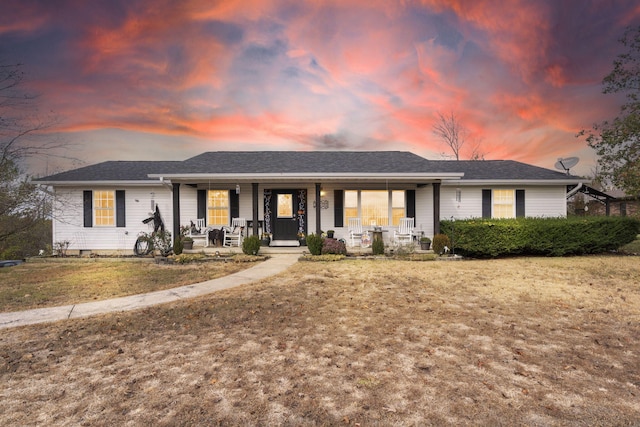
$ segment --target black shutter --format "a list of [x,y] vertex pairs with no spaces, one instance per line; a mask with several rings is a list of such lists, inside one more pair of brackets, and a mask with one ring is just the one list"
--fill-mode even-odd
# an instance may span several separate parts
[[491,218],[492,208],[492,190],[488,189],[483,189],[482,192],[482,217],[485,218]]
[[197,193],[197,218],[200,219],[204,218],[205,220],[205,225],[207,225],[207,217],[206,213],[207,205],[207,197],[206,190],[198,190]]
[[126,227],[126,221],[125,198],[125,190],[115,190],[116,212],[116,227]]
[[415,218],[416,212],[416,194],[415,190],[407,190],[405,194],[406,200],[406,216],[410,218]]
[[515,191],[516,213],[516,217],[525,217],[525,190],[517,190]]
[[84,223],[84,227],[92,227],[93,207],[93,202],[92,204],[93,199],[92,190],[84,190],[83,193],[83,203]]
[[240,216],[239,207],[239,194],[237,194],[235,190],[230,190],[229,192],[230,206],[230,218],[231,216],[230,222],[232,218],[237,218]]
[[344,190],[334,190],[334,227],[344,227]]

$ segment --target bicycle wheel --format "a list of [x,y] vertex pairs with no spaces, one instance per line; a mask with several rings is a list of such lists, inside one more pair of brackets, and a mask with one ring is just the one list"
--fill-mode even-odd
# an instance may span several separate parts
[[134,246],[134,253],[138,256],[148,255],[153,249],[149,242],[147,238],[142,237],[138,237]]

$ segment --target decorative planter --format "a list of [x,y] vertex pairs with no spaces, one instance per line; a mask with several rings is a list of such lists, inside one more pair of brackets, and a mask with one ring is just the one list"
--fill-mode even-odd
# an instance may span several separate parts
[[307,238],[302,238],[297,240],[299,240],[300,247],[301,246],[307,246],[306,239]]
[[420,242],[420,246],[421,250],[430,250],[431,243],[429,242]]
[[263,247],[268,247],[270,244],[270,238],[264,238],[260,240],[260,245]]
[[329,230],[328,232],[327,230],[327,237],[329,238],[333,238],[334,236],[334,232],[333,230]]
[[183,240],[183,249],[190,250],[194,249],[193,248],[193,241],[191,240],[187,241]]

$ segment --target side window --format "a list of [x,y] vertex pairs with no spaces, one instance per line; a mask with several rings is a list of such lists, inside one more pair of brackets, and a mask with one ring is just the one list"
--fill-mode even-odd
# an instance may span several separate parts
[[493,218],[515,218],[515,194],[514,190],[505,190],[502,189],[498,190],[493,190]]
[[115,192],[111,190],[99,190],[94,192],[93,202],[94,214],[94,225],[98,227],[105,226],[115,226]]

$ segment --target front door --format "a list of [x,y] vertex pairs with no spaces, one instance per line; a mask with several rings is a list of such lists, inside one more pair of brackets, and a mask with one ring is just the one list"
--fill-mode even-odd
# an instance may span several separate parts
[[273,190],[271,205],[273,209],[273,240],[296,240],[298,231],[298,200],[297,191],[293,190]]

